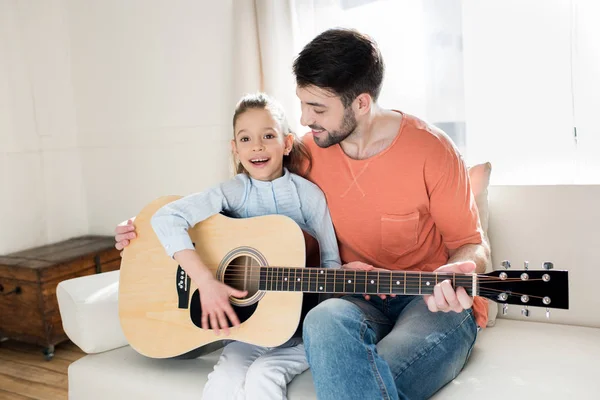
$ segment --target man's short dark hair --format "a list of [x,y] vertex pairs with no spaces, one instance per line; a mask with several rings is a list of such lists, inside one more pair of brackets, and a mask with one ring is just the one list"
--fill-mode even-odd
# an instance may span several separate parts
[[314,86],[331,91],[340,97],[344,106],[348,107],[357,96],[363,93],[368,93],[376,101],[380,93],[384,74],[384,63],[377,44],[369,37],[354,30],[346,29],[330,29],[320,34],[304,47],[294,62],[293,69],[298,87]]

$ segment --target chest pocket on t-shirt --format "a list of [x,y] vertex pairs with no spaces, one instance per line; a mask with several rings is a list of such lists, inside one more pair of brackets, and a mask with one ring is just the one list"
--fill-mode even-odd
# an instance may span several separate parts
[[402,215],[390,214],[384,214],[381,218],[381,249],[386,252],[396,256],[401,256],[409,252],[414,249],[418,242],[418,231],[420,215],[419,211],[415,211],[411,213]]

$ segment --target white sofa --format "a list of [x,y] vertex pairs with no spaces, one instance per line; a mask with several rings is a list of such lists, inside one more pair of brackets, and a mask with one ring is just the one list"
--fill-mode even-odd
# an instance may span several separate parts
[[[521,268],[523,260],[528,260],[532,269],[539,267],[543,261],[553,261],[556,269],[569,269],[570,287],[570,311],[553,311],[547,321],[544,309],[530,307],[530,317],[521,316],[520,307],[511,306],[507,315],[499,314],[494,326],[485,329],[480,333],[471,357],[465,368],[456,379],[435,395],[434,399],[600,399],[600,319],[600,297],[594,297],[595,289],[594,274],[597,263],[596,251],[600,224],[600,210],[596,205],[600,195],[600,186],[577,186],[517,187],[490,187],[489,202],[490,210],[489,231],[495,267],[504,259],[510,259],[515,269]],[[159,360],[144,358],[128,346],[119,325],[117,307],[118,277],[119,271],[62,281],[56,290],[65,331],[72,341],[88,354],[68,367],[69,400],[170,399],[199,399],[208,373],[216,361],[219,351],[200,358],[184,360]],[[310,370],[290,383],[288,395],[290,400],[315,399]]]

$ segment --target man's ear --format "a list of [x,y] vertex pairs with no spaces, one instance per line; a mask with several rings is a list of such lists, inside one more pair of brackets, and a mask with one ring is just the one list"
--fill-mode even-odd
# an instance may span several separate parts
[[366,114],[371,111],[370,110],[372,106],[372,101],[373,103],[372,97],[367,93],[363,93],[358,96],[357,97],[354,102],[355,110],[355,111],[358,115],[362,115]]

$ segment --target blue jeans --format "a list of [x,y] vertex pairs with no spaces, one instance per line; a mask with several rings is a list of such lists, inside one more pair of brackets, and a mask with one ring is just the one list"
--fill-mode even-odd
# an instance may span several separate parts
[[308,361],[311,369],[318,399],[322,400],[345,399],[427,399],[458,375],[468,359],[476,338],[478,329],[470,309],[459,313],[430,312],[421,296],[399,296],[382,300],[374,295],[369,302],[361,296],[352,295],[324,301],[308,313],[304,321],[303,334]]

